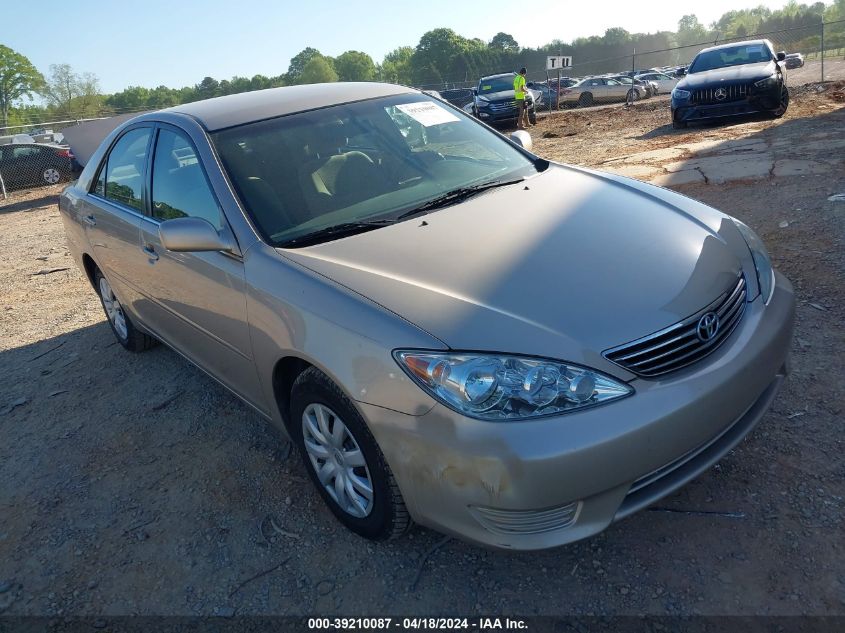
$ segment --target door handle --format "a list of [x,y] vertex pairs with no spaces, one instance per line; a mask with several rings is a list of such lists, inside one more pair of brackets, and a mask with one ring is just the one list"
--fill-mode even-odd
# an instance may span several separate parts
[[96,218],[91,213],[83,218],[84,222],[90,226],[96,226]]
[[142,249],[146,255],[147,255],[151,262],[155,262],[159,259],[159,255],[155,251],[153,245],[145,244]]

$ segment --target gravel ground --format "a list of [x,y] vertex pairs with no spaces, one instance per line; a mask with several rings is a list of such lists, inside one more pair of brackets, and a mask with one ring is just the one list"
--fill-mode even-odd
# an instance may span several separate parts
[[845,191],[845,173],[835,151],[817,141],[845,128],[845,109],[834,88],[819,94],[813,87],[798,91],[786,118],[671,132],[665,104],[644,102],[631,109],[562,112],[532,130],[539,154],[592,166],[623,157],[687,142],[758,138],[835,167],[828,172],[676,187],[683,192],[732,213],[762,233],[777,266],[795,283],[798,301],[793,373],[760,426],[716,467],[666,500],[586,541],[546,552],[512,553],[483,550],[419,528],[389,544],[369,544],[341,528],[320,501],[287,443],[236,399],[164,346],[133,356],[115,344],[94,294],[68,255],[55,204],[58,188],[19,193],[0,205],[0,552],[0,612],[13,615],[450,614],[845,614],[845,558],[842,521],[845,472],[842,435],[845,316],[845,202],[829,199]]

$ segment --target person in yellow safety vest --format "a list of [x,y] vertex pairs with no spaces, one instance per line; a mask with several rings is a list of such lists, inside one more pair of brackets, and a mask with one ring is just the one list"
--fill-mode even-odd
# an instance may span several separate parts
[[517,123],[518,129],[524,129],[531,126],[528,116],[528,112],[526,100],[526,79],[527,69],[523,67],[516,76],[513,83],[518,114]]

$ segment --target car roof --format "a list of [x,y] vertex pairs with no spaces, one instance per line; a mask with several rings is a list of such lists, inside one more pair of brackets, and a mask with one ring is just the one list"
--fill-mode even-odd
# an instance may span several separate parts
[[501,78],[514,76],[517,73],[511,72],[506,73],[502,73],[491,75],[481,77],[479,81],[484,81],[482,80]]
[[728,43],[703,49],[698,54],[707,52],[729,48],[746,45],[766,45],[771,47],[771,44],[768,40],[762,39],[756,40],[748,40],[737,42]]
[[212,131],[309,110],[374,98],[404,94],[420,93],[414,89],[386,83],[368,82],[337,82],[333,83],[300,85],[268,89],[223,96],[176,106],[163,111],[185,114],[197,119],[207,130]]

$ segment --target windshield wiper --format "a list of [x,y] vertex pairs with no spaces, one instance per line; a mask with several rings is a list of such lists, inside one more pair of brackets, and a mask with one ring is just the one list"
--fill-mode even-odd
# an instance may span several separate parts
[[299,246],[304,246],[351,235],[376,229],[396,222],[392,219],[379,220],[352,222],[348,222],[326,227],[286,241],[278,246],[284,248]]
[[483,191],[499,187],[515,184],[524,181],[524,177],[512,180],[487,182],[451,190],[397,216],[394,221],[400,221],[406,218],[422,213],[452,205],[466,199]]

